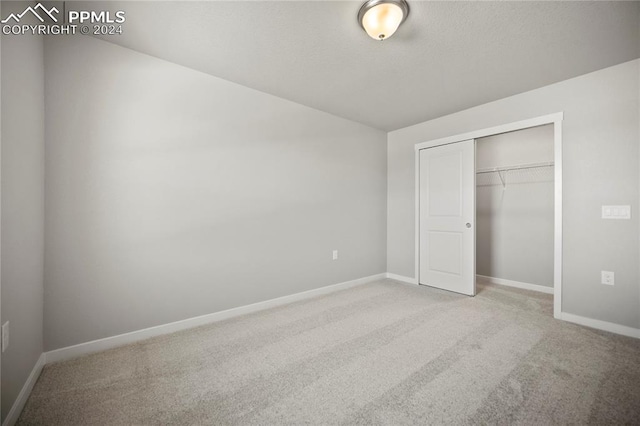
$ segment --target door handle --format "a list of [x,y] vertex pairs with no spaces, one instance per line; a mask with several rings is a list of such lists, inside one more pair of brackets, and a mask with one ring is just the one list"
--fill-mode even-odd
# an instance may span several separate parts
[[471,228],[471,224],[470,223],[466,223],[466,228]]

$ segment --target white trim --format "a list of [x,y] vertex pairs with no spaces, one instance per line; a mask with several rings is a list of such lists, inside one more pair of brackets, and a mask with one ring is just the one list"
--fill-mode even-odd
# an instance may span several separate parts
[[[1,278],[0,280],[0,326],[2,317],[1,310],[2,302],[1,304],[2,285]],[[2,359],[2,352],[0,349],[0,384],[2,383],[1,371]],[[2,126],[1,113],[0,116],[0,137],[2,134]],[[2,210],[1,201],[0,202],[0,224],[1,222]],[[0,164],[1,166],[2,153],[2,149],[0,148]],[[2,73],[1,71],[2,67],[0,58],[0,82]],[[0,403],[0,423],[2,416],[2,409]],[[2,394],[1,390],[2,386],[0,385],[0,402],[2,398]],[[1,184],[0,186],[0,201],[2,198]],[[2,268],[1,261],[0,262],[0,277],[2,276],[1,272]],[[2,248],[0,243],[0,258],[1,260]],[[0,226],[0,241],[2,240],[1,236],[2,232]],[[0,52],[2,43],[0,38]],[[0,176],[1,176],[1,169],[0,165]],[[1,147],[1,141],[0,146]],[[9,416],[6,417],[9,418]]]
[[87,342],[46,352],[46,363],[56,362],[144,340],[149,338],[192,328],[263,310],[345,289],[377,280],[386,278],[386,272],[375,275],[327,286],[316,289],[298,293],[252,304],[174,322],[92,341]]
[[386,273],[386,278],[405,283],[410,284],[416,285],[418,284],[416,279],[414,278],[396,274],[392,273]]
[[36,363],[9,412],[1,426],[13,426],[17,421],[40,374],[46,362],[46,355],[42,352]]
[[461,134],[433,140],[415,144],[415,150],[418,151],[422,149],[449,144],[471,139],[476,139],[480,138],[539,126],[563,121],[563,112],[556,113],[524,120],[473,131]]
[[548,294],[554,294],[554,288],[541,285],[537,284],[528,283],[505,279],[492,277],[481,275],[476,275],[477,280],[486,283],[490,284],[494,284],[506,286],[528,290],[535,291]]
[[563,249],[563,193],[562,189],[563,185],[562,178],[562,116],[554,122],[554,207],[554,310],[553,308],[554,318],[560,318],[562,310],[562,273],[563,257],[562,253]]
[[626,336],[640,339],[640,329],[635,328],[609,322],[589,318],[563,312],[562,311],[560,319],[569,322],[588,327]]
[[419,150],[427,148],[495,135],[548,124],[554,124],[554,232],[554,318],[560,319],[562,312],[562,178],[562,128],[563,112],[559,112],[542,116],[456,135],[415,144],[415,251],[414,255],[416,280],[419,284],[419,198],[420,194],[419,181]]
[[415,150],[415,213],[414,211],[415,218],[415,258],[414,273],[415,281],[419,286],[420,255],[419,257],[420,249],[420,157],[419,150]]

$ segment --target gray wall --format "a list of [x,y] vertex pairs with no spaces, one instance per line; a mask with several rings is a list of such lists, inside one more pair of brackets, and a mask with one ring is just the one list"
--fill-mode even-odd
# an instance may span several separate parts
[[[45,348],[49,350],[381,273],[386,270],[386,133],[93,38],[56,36],[45,40],[47,139],[46,165]],[[332,250],[339,249],[339,261],[331,261]]]
[[[640,60],[636,60],[552,85],[392,132],[388,136],[388,272],[411,277],[414,273],[414,144],[547,114],[564,111],[563,134],[563,225],[564,229],[563,266],[563,311],[574,314],[633,327],[640,327],[639,234],[639,147],[640,143],[639,104]],[[632,220],[604,220],[600,218],[602,204],[630,204],[632,209]],[[600,284],[600,270],[615,271],[616,284],[612,287]]]
[[[504,188],[497,173],[479,173],[476,178],[476,272],[480,275],[551,287],[553,286],[554,208],[554,167],[507,171],[502,174],[507,186]],[[547,125],[478,139],[476,146],[476,166],[478,170],[532,163],[548,163],[554,161],[554,125]]]
[[[2,377],[1,392],[2,422],[7,415],[43,350],[43,255],[44,193],[44,96],[43,40],[40,36],[3,36],[1,54],[1,101],[2,139],[1,190],[1,227],[2,231],[1,276],[1,322],[10,321],[10,345],[2,357]],[[15,10],[22,11],[26,3],[13,4],[2,2],[2,16]]]

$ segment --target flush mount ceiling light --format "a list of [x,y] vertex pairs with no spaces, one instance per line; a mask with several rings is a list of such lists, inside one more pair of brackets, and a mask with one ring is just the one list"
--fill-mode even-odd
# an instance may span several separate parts
[[358,14],[358,22],[370,37],[377,40],[384,40],[392,36],[398,28],[407,18],[409,11],[408,3],[404,0],[368,0],[361,7]]

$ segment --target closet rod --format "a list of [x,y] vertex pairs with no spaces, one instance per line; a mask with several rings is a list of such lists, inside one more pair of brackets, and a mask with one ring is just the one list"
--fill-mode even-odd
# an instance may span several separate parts
[[545,162],[543,163],[535,163],[525,164],[510,166],[501,167],[488,169],[481,169],[476,171],[477,174],[487,173],[508,171],[517,170],[529,169],[533,168],[548,167],[554,166],[554,162]]

